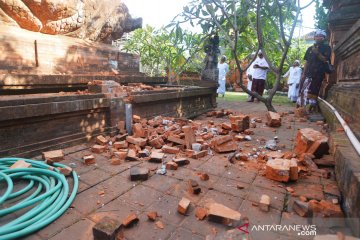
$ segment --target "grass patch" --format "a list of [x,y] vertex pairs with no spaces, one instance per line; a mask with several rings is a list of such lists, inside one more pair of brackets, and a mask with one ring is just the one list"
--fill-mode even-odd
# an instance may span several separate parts
[[[247,101],[248,96],[246,93],[240,92],[226,92],[224,98],[220,97],[217,98],[217,100],[232,101]],[[273,104],[279,104],[284,105],[295,106],[296,104],[291,102],[286,95],[275,94],[272,101]],[[266,93],[265,95],[264,93],[264,97],[267,97]]]

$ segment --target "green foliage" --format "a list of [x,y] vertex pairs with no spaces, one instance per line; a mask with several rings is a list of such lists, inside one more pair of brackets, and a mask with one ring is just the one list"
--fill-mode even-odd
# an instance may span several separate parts
[[138,29],[133,32],[133,36],[125,44],[123,48],[127,52],[140,55],[141,63],[146,74],[150,76],[154,76],[165,75],[167,70],[176,74],[178,74],[183,71],[195,71],[201,68],[202,57],[191,57],[201,49],[202,43],[202,36],[199,34],[193,34],[178,28],[174,31],[169,32],[164,28],[157,30],[150,26],[147,26],[143,29]]
[[315,26],[316,28],[326,30],[328,27],[328,19],[327,21],[328,14],[328,10],[323,6],[322,1],[319,0],[315,0],[316,5],[315,10],[315,14],[314,18],[315,22]]

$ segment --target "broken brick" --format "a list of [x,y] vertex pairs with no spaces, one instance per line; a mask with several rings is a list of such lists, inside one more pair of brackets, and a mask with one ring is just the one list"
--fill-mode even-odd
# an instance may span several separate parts
[[301,201],[297,200],[295,200],[293,205],[293,209],[299,216],[303,217],[307,217],[311,216],[311,213],[309,208],[309,204],[306,202]]
[[270,197],[267,195],[263,194],[260,199],[259,206],[260,210],[267,212],[269,211],[270,201]]
[[166,169],[171,170],[177,170],[178,166],[179,165],[172,161],[169,162],[167,162],[166,165]]
[[190,193],[196,194],[196,195],[201,193],[201,188],[200,188],[198,183],[197,182],[193,180],[189,180],[188,185],[188,189]]
[[182,139],[178,137],[171,135],[167,138],[168,141],[173,142],[180,145],[184,145],[186,144],[185,140]]
[[115,240],[115,239],[117,235],[121,230],[121,226],[120,222],[114,219],[104,216],[93,228],[93,234],[94,240]]
[[191,158],[196,159],[197,159],[207,156],[208,152],[207,150],[202,150],[204,151],[194,152],[193,155],[192,154]]
[[178,166],[182,166],[187,165],[191,162],[186,158],[178,158],[173,160]]
[[96,143],[100,145],[104,145],[103,146],[107,144],[108,142],[108,141],[104,136],[100,135],[96,137]]
[[10,166],[10,169],[23,168],[30,168],[31,166],[31,164],[26,162],[25,160],[17,160],[15,163]]
[[150,162],[161,163],[163,159],[165,154],[160,152],[154,151],[153,150],[150,156],[150,160],[149,160]]
[[212,140],[211,142],[211,146],[215,146],[223,144],[228,142],[232,140],[232,136],[226,135],[228,136],[220,136],[213,139]]
[[131,149],[129,149],[125,158],[125,160],[130,161],[136,161],[138,160],[137,155],[135,150]]
[[281,118],[280,114],[276,113],[277,112],[268,111],[266,115],[267,119],[267,123],[266,124],[270,127],[280,127],[281,125]]
[[211,203],[207,205],[208,210],[207,215],[209,220],[211,221],[223,223],[223,224],[228,225],[233,223],[239,221],[241,217],[240,213],[221,204],[217,203]]
[[140,123],[141,119],[141,117],[137,115],[133,115],[132,118],[133,116],[133,122],[136,123]]
[[157,212],[148,212],[147,215],[148,219],[152,221],[155,221],[158,216]]
[[306,111],[305,107],[298,107],[300,108],[296,108],[294,112],[294,116],[300,118],[302,118],[306,116]]
[[118,142],[114,142],[113,147],[116,149],[124,149],[128,148],[128,143],[125,141],[122,141]]
[[125,160],[127,155],[128,155],[128,151],[127,150],[125,151],[118,151],[114,152],[114,155],[121,160]]
[[266,177],[273,180],[283,182],[288,182],[290,178],[290,160],[284,159],[271,159],[273,160],[268,160],[268,161],[266,165]]
[[235,142],[233,141],[229,141],[231,142],[222,143],[224,144],[214,146],[213,150],[214,149],[217,153],[222,153],[235,151],[237,150],[237,146]]
[[117,127],[119,131],[121,134],[125,134],[126,133],[125,126],[125,121],[119,121],[117,125]]
[[299,130],[296,137],[296,146],[294,150],[295,153],[299,155],[303,153],[309,153],[313,154],[316,158],[319,158],[328,153],[329,148],[328,141],[328,137],[325,136],[321,133],[313,129],[309,128],[305,128]]
[[121,164],[121,160],[117,158],[111,158],[111,165],[120,165]]
[[163,148],[162,147],[164,144],[163,138],[162,137],[158,137],[156,138],[155,138],[149,141],[149,145],[157,149]]
[[136,181],[140,180],[144,181],[148,179],[149,173],[149,169],[145,168],[135,167],[131,167],[130,170],[130,177],[131,181]]
[[129,215],[122,221],[122,225],[127,228],[128,227],[130,227],[137,223],[139,220],[137,216],[135,216],[137,215],[133,213]]
[[325,200],[321,200],[319,203],[317,200],[310,200],[309,203],[309,207],[314,215],[319,215],[323,217],[335,217],[333,218],[340,217],[338,218],[344,217],[344,215],[339,205],[334,204]]
[[161,221],[157,221],[156,223],[155,221],[155,225],[160,229],[164,229],[164,225]]
[[50,151],[44,152],[42,154],[43,160],[50,160],[54,162],[58,162],[64,160],[64,154],[62,150],[52,150],[54,151]]
[[232,128],[231,129],[231,124],[229,123],[222,123],[221,125],[221,129],[222,128],[226,130],[231,130]]
[[132,126],[133,136],[133,137],[138,138],[136,137],[140,137],[142,138],[146,137],[145,131],[143,127],[140,123],[136,123]]
[[84,163],[84,164],[88,165],[95,164],[95,159],[93,155],[88,155],[83,157]]
[[99,145],[94,145],[93,147],[92,145],[91,151],[98,154],[103,153],[105,150],[105,146]]
[[127,136],[126,139],[127,142],[138,146],[143,147],[147,144],[147,140],[143,138],[137,137]]
[[164,145],[162,148],[162,150],[164,153],[175,154],[179,153],[180,149],[176,147],[171,147],[167,145]]
[[178,205],[178,209],[177,209],[180,214],[185,215],[188,209],[190,204],[190,200],[184,197],[180,200],[180,201]]
[[209,175],[205,173],[202,173],[199,175],[201,180],[204,181],[210,180],[209,179]]
[[63,174],[65,176],[70,176],[71,172],[72,174],[73,169],[71,167],[65,166],[63,167],[57,167],[57,168],[61,174]]
[[197,209],[196,207],[195,214],[195,215],[198,220],[204,220],[207,214],[207,210],[204,208],[198,207]]

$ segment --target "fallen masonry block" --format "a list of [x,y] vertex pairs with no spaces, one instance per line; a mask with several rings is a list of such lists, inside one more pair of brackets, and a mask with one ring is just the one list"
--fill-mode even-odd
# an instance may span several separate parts
[[137,137],[127,136],[126,139],[127,142],[142,147],[146,146],[147,142],[147,140],[143,138]]
[[97,163],[95,161],[95,159],[93,155],[87,155],[89,156],[84,156],[83,158],[84,164],[89,165]]
[[128,227],[130,227],[137,223],[139,220],[137,216],[135,216],[137,215],[133,213],[129,215],[122,221],[122,225],[127,228]]
[[44,152],[42,154],[43,160],[50,160],[54,162],[58,162],[64,160],[64,154],[62,150],[52,150],[54,151],[50,151]]
[[156,227],[158,227],[160,229],[164,229],[164,224],[160,221],[156,221],[158,222],[155,222]]
[[270,197],[267,195],[263,194],[260,199],[259,206],[260,210],[267,212],[269,211],[270,201]]
[[121,164],[121,160],[118,158],[113,157],[112,159],[111,157],[111,161],[110,164],[113,165],[120,165]]
[[132,126],[133,136],[133,137],[138,138],[136,137],[140,137],[142,138],[146,137],[146,135],[145,131],[143,127],[140,123],[136,123]]
[[147,216],[150,221],[155,221],[158,216],[157,212],[149,212],[148,211]]
[[31,164],[26,162],[25,160],[19,160],[17,161],[9,167],[11,168],[9,169],[24,168],[30,168],[31,166]]
[[268,111],[266,115],[267,120],[266,124],[270,127],[280,127],[281,125],[281,118],[280,114],[276,113],[277,112]]
[[150,156],[150,152],[146,149],[142,150],[138,152],[138,157],[142,158],[146,158]]
[[141,121],[141,117],[137,115],[133,115],[133,122],[135,123],[139,123]]
[[231,129],[236,132],[242,132],[246,130],[247,129],[249,129],[250,125],[250,120],[248,115],[240,115],[234,116],[230,115],[229,117],[231,124]]
[[311,216],[311,213],[309,207],[309,203],[297,200],[295,200],[293,205],[293,209],[299,216],[303,217],[307,217]]
[[149,141],[149,145],[157,149],[163,148],[161,147],[165,144],[162,137],[158,137],[156,138],[155,138]]
[[138,160],[137,155],[135,150],[131,149],[129,149],[125,158],[125,160],[130,161],[136,161]]
[[177,170],[178,166],[179,165],[172,161],[169,162],[167,162],[166,165],[166,169],[171,170]]
[[204,208],[198,207],[197,209],[196,207],[195,214],[195,215],[198,220],[204,220],[207,214],[207,210]]
[[70,175],[72,172],[73,171],[71,167],[66,166],[64,167],[57,167],[57,168],[60,172],[61,173],[65,176],[70,176]]
[[289,176],[291,181],[297,181],[298,179],[298,171],[299,173],[297,161],[295,158],[292,158],[290,161],[290,173],[289,171],[290,176]]
[[149,160],[150,162],[161,163],[163,159],[165,154],[160,152],[154,151],[153,150],[150,156],[150,160]]
[[299,130],[296,137],[296,146],[294,150],[295,153],[299,155],[303,153],[309,153],[313,154],[316,158],[320,158],[329,151],[328,138],[321,133],[313,129],[309,128],[305,128]]
[[187,165],[191,162],[186,158],[178,158],[173,160],[178,166],[182,166]]
[[211,204],[207,204],[208,212],[207,211],[208,220],[211,221],[218,222],[223,224],[228,225],[232,224],[234,222],[239,221],[241,217],[240,213],[221,204],[217,203],[209,203]]
[[119,131],[121,134],[125,134],[126,133],[125,126],[125,121],[119,121],[117,125],[117,127],[119,130]]
[[339,205],[334,204],[325,200],[321,200],[319,203],[317,200],[310,200],[309,202],[309,206],[314,216],[319,215],[323,217],[327,217],[340,218],[344,217],[344,215]]
[[115,153],[113,154],[121,160],[125,160],[127,155],[128,155],[128,150],[124,150],[126,151],[119,151],[113,152]]
[[270,152],[266,153],[266,156],[269,158],[275,158],[273,159],[278,158],[282,158],[284,157],[284,153],[276,151],[272,151],[274,152]]
[[207,156],[208,151],[206,150],[202,150],[204,151],[194,152],[191,157],[191,158],[196,159],[197,159]]
[[94,153],[100,154],[104,152],[105,150],[105,146],[99,145],[94,145],[93,147],[92,145],[91,151]]
[[122,141],[126,140],[126,136],[127,138],[128,134],[123,134],[119,135],[121,134],[115,136],[115,138],[116,141]]
[[248,155],[244,153],[236,153],[235,155],[235,159],[243,161],[248,161]]
[[233,141],[229,141],[231,142],[222,143],[224,144],[214,146],[213,150],[214,149],[217,153],[222,153],[236,151],[237,149],[237,144]]
[[186,155],[186,157],[193,158],[193,157],[195,153],[195,151],[190,149],[186,149],[185,153]]
[[202,181],[205,181],[209,180],[209,175],[205,173],[201,173],[199,176]]
[[235,140],[240,141],[245,141],[245,136],[241,135],[237,135],[233,138],[235,138]]
[[179,153],[180,149],[176,147],[171,147],[167,145],[164,145],[162,148],[162,150],[164,153],[175,154]]
[[145,168],[135,167],[131,167],[130,170],[130,177],[131,181],[137,181],[139,180],[144,181],[148,179],[149,173],[149,169]]
[[183,133],[184,131],[185,137],[185,144],[187,149],[191,149],[192,144],[195,143],[196,139],[195,134],[193,130],[190,126],[183,126],[182,129]]
[[190,193],[196,194],[196,195],[201,193],[201,188],[200,188],[198,183],[197,182],[193,180],[189,180],[188,183],[188,189]]
[[115,142],[113,145],[114,148],[117,149],[124,149],[128,148],[128,143],[125,141],[121,141],[119,142]]
[[294,163],[292,163],[291,160],[278,158],[279,159],[274,159],[268,160],[268,161],[266,165],[266,177],[273,180],[283,182],[288,182],[290,179],[290,167],[297,168],[297,163],[295,167]]
[[106,216],[101,219],[93,228],[93,234],[94,240],[115,240],[117,235],[121,230],[121,226],[122,227],[120,222],[114,219],[110,218]]
[[188,209],[190,204],[190,200],[184,197],[180,200],[180,201],[178,205],[178,209],[177,209],[180,214],[185,215]]
[[215,146],[223,144],[232,140],[232,136],[228,135],[224,136],[220,136],[215,138],[211,140],[211,146]]
[[222,128],[226,130],[231,130],[232,128],[230,123],[222,123],[221,125],[221,129]]
[[105,145],[109,142],[108,141],[104,136],[100,135],[96,137],[96,143],[100,145]]
[[294,112],[294,116],[300,118],[302,118],[306,116],[306,111],[305,107],[298,107],[300,108],[296,108]]
[[244,130],[244,134],[247,135],[253,135],[254,133],[255,132],[249,129],[245,129],[247,130]]
[[334,157],[330,155],[324,155],[322,158],[318,159],[314,159],[315,164],[319,165],[317,166],[331,167],[335,166],[335,164]]
[[186,144],[185,140],[182,139],[178,137],[171,135],[167,138],[168,141],[181,145],[186,145]]

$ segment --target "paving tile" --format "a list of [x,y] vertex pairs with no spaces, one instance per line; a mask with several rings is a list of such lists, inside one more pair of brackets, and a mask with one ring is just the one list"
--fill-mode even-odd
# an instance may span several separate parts
[[132,205],[138,209],[144,210],[159,199],[164,194],[151,188],[143,185],[137,185],[118,198],[128,204]]
[[287,186],[283,183],[272,180],[258,174],[252,184],[254,186],[256,186],[268,189],[279,192],[284,193],[286,193],[286,189],[285,186]]
[[83,217],[82,214],[75,210],[76,209],[69,208],[62,216],[44,228],[37,232],[38,235],[45,239],[48,239],[58,233],[65,228],[66,228],[77,222]]
[[249,190],[249,195],[247,199],[250,201],[257,203],[259,203],[261,196],[264,194],[268,195],[270,198],[270,207],[278,210],[281,211],[283,210],[284,206],[285,193],[281,193],[264,188],[255,186],[251,186]]
[[91,186],[93,186],[107,179],[111,178],[111,175],[103,170],[96,168],[94,169],[82,174],[78,174],[79,180]]
[[208,188],[200,186],[201,188],[201,193],[197,194],[197,195],[192,193],[188,191],[189,185],[187,180],[183,180],[185,181],[180,181],[180,182],[173,185],[167,192],[173,196],[180,198],[184,197],[188,198],[191,202],[196,203],[205,195],[208,190]]
[[201,171],[205,171],[211,174],[219,176],[223,176],[222,175],[225,171],[225,165],[226,167],[228,163],[226,158],[223,158],[218,156],[214,156],[205,163],[198,168]]
[[298,195],[296,196],[300,196],[302,195],[308,198],[309,199],[313,199],[320,200],[324,199],[323,188],[323,186],[319,184],[313,184],[299,183],[295,183],[290,186],[294,189],[294,194]]
[[128,169],[132,166],[139,165],[140,163],[141,162],[133,161],[121,161],[121,164],[119,165],[111,165],[111,161],[109,160],[107,160],[106,163],[101,164],[97,164],[99,169],[101,169],[105,171],[114,175],[115,175]]
[[164,227],[164,229],[160,229],[156,227],[155,222],[149,221],[145,213],[139,216],[139,222],[134,226],[130,228],[124,230],[124,234],[126,239],[133,240],[142,240],[154,239],[159,240],[168,239],[168,238],[175,229],[175,226],[164,219],[163,218],[159,218],[159,220],[163,223]]
[[[295,225],[308,226],[312,224],[312,220],[308,218],[302,217],[293,212],[292,213],[284,212],[282,214],[281,221],[281,225],[284,226],[293,226]],[[300,239],[309,239],[309,236],[301,236],[301,232],[291,229],[288,231],[282,231],[280,234],[285,236],[292,237]],[[304,230],[306,229],[302,228],[300,229]]]
[[223,175],[223,177],[246,183],[252,183],[254,180],[257,174],[258,173],[253,170],[249,170],[242,168],[244,169],[239,169],[235,167],[228,167]]
[[[160,215],[162,216],[162,219],[164,219],[171,224],[177,225],[178,224],[186,218],[188,217],[183,215],[177,212],[177,210],[178,204],[180,200],[180,198],[164,194],[161,198],[157,200],[150,206],[145,210],[150,211],[155,211]],[[191,215],[194,208],[192,203],[190,208],[186,214]]]
[[97,188],[104,191],[106,196],[107,195],[112,199],[113,199],[123,194],[128,191],[132,188],[134,187],[134,183],[127,179],[119,175],[116,175],[102,182],[97,185]]
[[146,181],[142,182],[142,185],[144,185],[152,188],[164,193],[176,184],[180,182],[181,181],[175,178],[164,175],[160,175],[156,174],[154,175]]
[[206,204],[207,203],[213,201],[220,203],[226,206],[235,210],[239,208],[243,201],[243,199],[242,198],[227,194],[214,190],[209,190],[203,197],[197,205],[201,206],[205,206]]
[[198,233],[193,233],[190,231],[183,228],[179,228],[174,232],[172,232],[170,237],[169,240],[185,240],[183,239],[190,240],[203,240],[204,238],[205,237],[197,234]]
[[[239,197],[244,199],[247,197],[249,189],[251,185],[250,185],[246,183],[230,179],[226,178],[221,178],[218,182],[214,184],[214,189],[220,192],[226,193],[233,196]],[[238,188],[241,186],[245,188],[242,189]]]
[[85,218],[86,219],[82,219],[76,223],[65,229],[51,238],[49,239],[52,240],[62,240],[66,239],[79,240],[92,240],[93,236],[92,229],[95,224],[95,223]]

